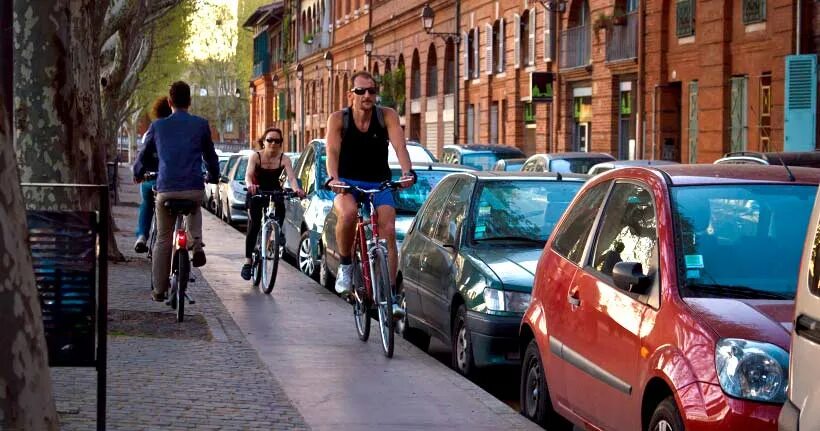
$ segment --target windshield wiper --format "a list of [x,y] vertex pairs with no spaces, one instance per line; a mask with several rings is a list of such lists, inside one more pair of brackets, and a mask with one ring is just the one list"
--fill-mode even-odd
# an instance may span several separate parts
[[546,241],[541,239],[519,236],[501,236],[497,237],[491,237],[478,239],[474,240],[477,242],[494,241],[522,241],[530,243],[544,244]]
[[746,286],[738,286],[704,283],[687,283],[685,287],[692,290],[711,294],[715,297],[722,297],[726,296],[734,298],[749,299],[768,299],[789,300],[794,298],[782,294],[754,289]]

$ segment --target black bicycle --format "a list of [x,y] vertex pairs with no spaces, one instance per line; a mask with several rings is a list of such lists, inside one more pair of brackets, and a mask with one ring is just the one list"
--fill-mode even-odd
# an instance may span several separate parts
[[185,228],[184,217],[192,212],[200,204],[195,201],[183,199],[170,199],[164,202],[164,206],[176,218],[172,246],[170,280],[170,294],[166,304],[176,311],[177,322],[182,322],[184,318],[184,309],[186,301],[189,305],[196,304],[194,300],[187,295],[187,285],[190,280],[191,266],[190,257],[188,249],[188,236]]
[[268,199],[268,204],[263,214],[262,224],[252,256],[252,282],[254,286],[260,286],[265,294],[270,294],[274,287],[278,270],[278,263],[281,256],[281,249],[283,245],[281,236],[282,228],[276,220],[276,212],[274,199],[279,197],[283,198],[297,196],[295,192],[289,190],[265,191],[260,190],[250,199]]
[[[156,240],[156,233],[157,229],[156,222],[156,209],[152,213],[151,227],[149,232],[147,257],[150,261],[152,258],[153,250]],[[157,172],[146,172],[143,177],[143,181],[148,181],[157,179]],[[154,185],[153,189],[154,207],[156,203],[156,185]]]

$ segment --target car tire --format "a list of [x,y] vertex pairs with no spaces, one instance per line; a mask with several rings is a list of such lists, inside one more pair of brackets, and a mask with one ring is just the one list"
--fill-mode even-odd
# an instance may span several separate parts
[[463,304],[459,306],[452,323],[451,341],[452,353],[452,367],[458,372],[466,377],[475,377],[476,371],[473,355],[470,330],[466,320],[466,308]]
[[319,277],[319,281],[320,285],[331,292],[335,292],[335,278],[328,268],[326,258],[326,252],[320,243],[320,252],[321,254],[320,258]]
[[318,281],[318,266],[312,256],[310,256],[310,248],[309,237],[310,231],[307,230],[302,233],[297,250],[297,266],[302,273],[313,279]]
[[520,385],[520,410],[522,415],[544,427],[549,426],[549,430],[559,430],[568,431],[573,429],[572,424],[553,411],[544,367],[536,341],[532,339],[528,345],[522,363]]
[[648,431],[683,431],[685,428],[679,411],[677,407],[673,396],[669,396],[660,403],[658,405],[655,409],[650,421]]

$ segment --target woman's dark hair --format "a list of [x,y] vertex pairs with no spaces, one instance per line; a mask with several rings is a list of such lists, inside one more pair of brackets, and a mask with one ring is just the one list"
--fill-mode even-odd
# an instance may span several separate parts
[[177,108],[181,108],[185,109],[189,107],[191,102],[191,94],[189,85],[183,81],[177,81],[172,84],[169,91],[169,97],[172,105]]
[[261,147],[264,148],[265,146],[265,137],[268,133],[272,132],[276,132],[279,134],[280,138],[284,139],[284,136],[282,130],[278,128],[274,127],[269,127],[263,132],[258,141]]
[[164,96],[159,97],[153,102],[150,113],[150,117],[152,121],[170,116],[172,113],[169,103],[168,98]]

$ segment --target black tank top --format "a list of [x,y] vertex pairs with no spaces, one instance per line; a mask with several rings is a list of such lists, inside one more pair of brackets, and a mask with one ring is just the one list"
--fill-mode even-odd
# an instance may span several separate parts
[[265,191],[278,190],[282,189],[279,179],[284,169],[282,162],[282,158],[283,154],[280,154],[278,168],[272,169],[266,169],[262,167],[262,156],[260,152],[257,152],[259,159],[259,164],[257,165],[255,175],[260,189]]
[[371,112],[369,127],[366,133],[359,130],[352,118],[352,109],[349,114],[351,118],[350,125],[343,133],[341,145],[338,172],[340,177],[357,181],[380,182],[392,179],[391,174],[387,161],[388,157],[388,136],[386,128],[380,125],[376,113],[377,106]]

